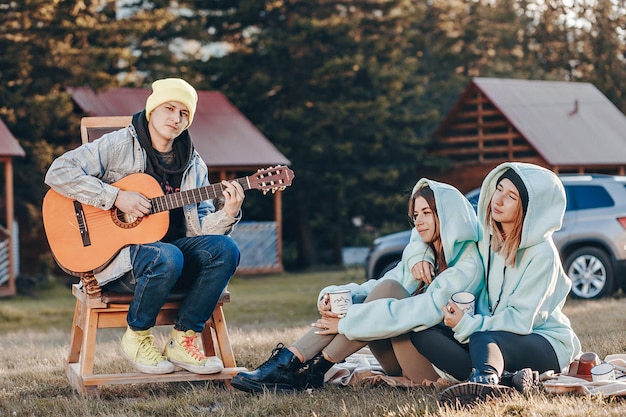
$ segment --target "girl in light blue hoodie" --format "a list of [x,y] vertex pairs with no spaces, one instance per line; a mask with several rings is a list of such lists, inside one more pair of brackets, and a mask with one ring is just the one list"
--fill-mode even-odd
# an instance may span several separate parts
[[500,384],[526,391],[536,382],[537,374],[549,370],[562,373],[580,352],[580,343],[562,309],[571,287],[571,281],[563,270],[559,255],[552,240],[552,233],[561,227],[566,203],[564,188],[555,174],[539,166],[523,163],[504,163],[492,170],[483,181],[478,206],[478,217],[482,222],[483,233],[478,244],[485,268],[485,283],[477,301],[476,315],[466,315],[451,301],[444,310],[444,324],[449,327],[433,329],[414,335],[412,340],[417,349],[436,366],[459,380],[469,379],[467,383],[456,385],[443,391],[440,398],[445,402],[469,404],[510,390]]
[[[443,309],[454,292],[465,291],[477,294],[483,281],[483,267],[477,247],[478,225],[474,210],[465,197],[455,188],[449,185],[422,178],[415,186],[409,204],[409,216],[414,226],[413,235],[423,245],[417,250],[407,247],[399,264],[381,279],[324,288],[316,300],[322,318],[313,324],[313,328],[288,348],[279,343],[267,361],[254,371],[238,373],[231,381],[232,386],[248,392],[277,391],[291,391],[322,386],[324,374],[334,363],[338,363],[367,344],[387,373],[396,376],[405,375],[417,383],[438,377],[431,364],[420,355],[410,341],[410,334],[441,323],[443,316]],[[327,294],[338,289],[350,289],[354,303],[343,316],[331,313]]]

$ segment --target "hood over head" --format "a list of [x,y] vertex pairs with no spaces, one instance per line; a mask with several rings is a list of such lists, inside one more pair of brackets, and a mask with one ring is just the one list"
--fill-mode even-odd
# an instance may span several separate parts
[[529,247],[549,238],[553,233],[561,228],[566,202],[565,191],[561,181],[555,173],[537,165],[517,162],[505,162],[493,169],[486,177],[482,184],[478,204],[478,218],[484,223],[490,202],[500,178],[510,169],[522,180],[527,192],[527,205],[524,218],[519,249]]
[[466,241],[478,241],[478,222],[473,208],[465,196],[458,190],[454,187],[448,184],[422,178],[417,182],[412,191],[412,196],[417,190],[426,186],[430,187],[434,194],[436,207],[440,225],[440,234],[445,257],[448,264],[457,257]]

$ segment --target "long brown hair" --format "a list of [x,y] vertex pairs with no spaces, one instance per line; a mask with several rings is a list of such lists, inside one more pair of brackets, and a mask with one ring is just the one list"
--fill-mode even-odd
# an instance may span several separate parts
[[[433,190],[429,186],[425,186],[420,188],[413,193],[409,201],[408,212],[409,218],[412,219],[414,214],[415,204],[415,200],[419,197],[423,197],[434,214],[435,222],[435,233],[433,237],[433,241],[428,243],[435,254],[435,263],[436,273],[439,274],[444,271],[447,267],[440,231],[440,222]],[[415,227],[414,222],[413,223],[413,227]]]
[[[512,232],[508,236],[504,234],[501,223],[494,220],[491,215],[491,199],[489,204],[489,208],[486,212],[485,217],[485,224],[489,225],[491,230],[491,246],[494,252],[499,254],[505,258],[505,264],[515,268],[516,256],[520,244],[523,225],[524,215],[521,198],[517,200],[517,205],[515,215],[515,223]],[[491,198],[493,199],[493,194]]]

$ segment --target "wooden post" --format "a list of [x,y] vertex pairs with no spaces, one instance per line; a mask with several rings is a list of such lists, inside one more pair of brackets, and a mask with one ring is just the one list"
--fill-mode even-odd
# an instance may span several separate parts
[[274,217],[276,222],[277,244],[277,260],[278,258],[280,272],[284,271],[283,261],[282,240],[282,190],[275,191],[274,204],[275,212]]
[[5,175],[5,192],[6,228],[9,234],[8,241],[9,271],[9,278],[7,284],[0,287],[0,297],[16,295],[16,283],[14,255],[14,229],[13,225],[14,221],[14,199],[12,158],[8,157],[3,160],[5,167],[4,171]]

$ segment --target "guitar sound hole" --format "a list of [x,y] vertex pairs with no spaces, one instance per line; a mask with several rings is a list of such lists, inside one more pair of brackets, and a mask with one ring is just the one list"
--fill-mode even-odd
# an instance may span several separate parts
[[125,229],[129,229],[135,227],[141,223],[142,218],[138,218],[134,216],[124,213],[116,208],[111,210],[111,217],[114,224],[119,227]]

